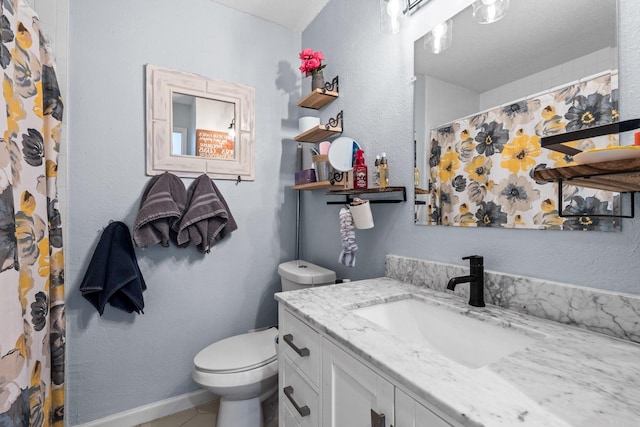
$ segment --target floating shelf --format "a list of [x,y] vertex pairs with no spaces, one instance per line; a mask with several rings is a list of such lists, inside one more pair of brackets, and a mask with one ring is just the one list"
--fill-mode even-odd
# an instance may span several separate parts
[[319,125],[315,127],[310,129],[295,137],[294,140],[300,142],[310,142],[314,143],[321,142],[325,140],[339,135],[342,131],[342,127],[332,127],[325,125]]
[[297,105],[300,107],[314,109],[318,110],[336,99],[339,95],[339,79],[337,75],[329,82],[325,83],[324,87],[315,89],[299,101]]
[[332,187],[331,182],[327,180],[328,181],[322,181],[309,183],[305,184],[295,185],[291,189],[298,190],[313,190],[328,189]]
[[342,133],[343,111],[340,111],[335,118],[330,118],[327,124],[323,125],[318,125],[294,137],[294,140],[298,142],[308,142],[317,143],[336,136]]
[[[534,171],[534,179],[540,181],[559,182],[559,194],[561,194],[563,183],[590,188],[624,193],[640,191],[640,159],[627,159],[621,160],[544,169]],[[575,155],[582,151],[564,144],[569,142],[633,130],[640,128],[640,119],[633,119],[546,137],[541,138],[541,146],[548,149],[570,155]]]
[[308,108],[317,110],[321,108],[338,98],[339,93],[334,91],[328,91],[324,89],[316,89],[310,93],[299,101],[297,105],[300,107]]
[[344,201],[330,201],[326,204],[348,204],[353,200],[353,196],[357,196],[365,194],[369,195],[382,194],[399,193],[403,198],[391,199],[368,199],[371,204],[382,203],[395,203],[406,202],[406,187],[386,187],[384,188],[354,189],[341,189],[331,190],[326,193],[326,195],[335,196],[341,195],[346,196]]
[[601,190],[620,192],[635,192],[640,191],[640,159],[633,159],[629,160],[621,160],[579,165],[548,169],[542,169],[534,171],[534,179],[539,181],[556,182]]

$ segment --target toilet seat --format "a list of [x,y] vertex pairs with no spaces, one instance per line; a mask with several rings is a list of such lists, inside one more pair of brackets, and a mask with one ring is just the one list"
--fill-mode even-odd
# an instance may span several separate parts
[[260,368],[270,364],[277,360],[275,341],[278,331],[276,327],[265,330],[247,333],[227,338],[210,345],[199,352],[194,359],[195,369],[203,373],[218,374],[227,374],[244,372]]

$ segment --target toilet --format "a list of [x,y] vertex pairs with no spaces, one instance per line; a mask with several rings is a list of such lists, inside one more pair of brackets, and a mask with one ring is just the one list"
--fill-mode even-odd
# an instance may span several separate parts
[[[246,333],[226,338],[210,345],[202,350],[195,356],[192,376],[195,383],[221,397],[216,427],[263,427],[262,401],[274,394],[277,390],[278,376],[278,366],[276,346],[278,331],[275,326],[265,329]],[[336,276],[335,272],[302,260],[295,260],[280,264],[277,269],[281,278],[282,292],[335,283]]]

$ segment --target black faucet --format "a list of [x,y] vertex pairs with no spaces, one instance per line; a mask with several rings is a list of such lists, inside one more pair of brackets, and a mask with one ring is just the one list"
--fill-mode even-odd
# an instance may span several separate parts
[[447,286],[448,289],[453,291],[457,284],[469,282],[470,284],[470,295],[469,304],[476,307],[485,307],[484,296],[484,277],[483,256],[472,255],[461,258],[464,260],[470,260],[470,275],[466,276],[460,276],[450,279]]

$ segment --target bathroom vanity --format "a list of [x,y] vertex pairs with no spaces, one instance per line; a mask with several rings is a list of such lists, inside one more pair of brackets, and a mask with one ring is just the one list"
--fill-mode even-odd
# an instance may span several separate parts
[[[281,426],[353,426],[360,425],[404,427],[435,426],[581,426],[594,425],[637,426],[640,416],[640,344],[491,305],[481,308],[469,306],[466,298],[393,278],[385,277],[278,294],[280,326],[279,389]],[[427,317],[430,311],[438,314],[432,318]]]

